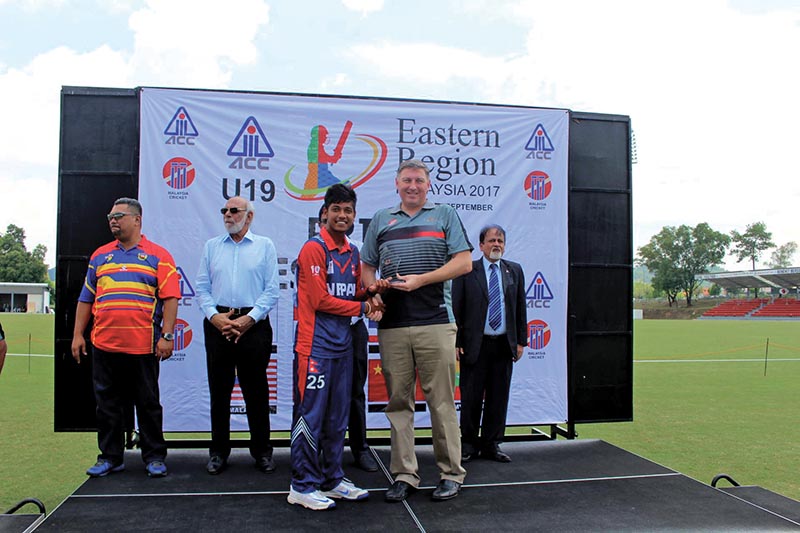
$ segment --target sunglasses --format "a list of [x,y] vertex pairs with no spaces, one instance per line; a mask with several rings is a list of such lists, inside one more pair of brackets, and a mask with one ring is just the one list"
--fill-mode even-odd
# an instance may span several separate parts
[[226,215],[229,210],[232,215],[234,215],[240,212],[247,212],[247,208],[244,208],[233,207],[229,208],[221,208],[220,211],[222,215]]
[[133,213],[115,212],[107,215],[107,219],[108,221],[115,220],[119,220],[124,217],[129,215],[131,216],[135,215]]

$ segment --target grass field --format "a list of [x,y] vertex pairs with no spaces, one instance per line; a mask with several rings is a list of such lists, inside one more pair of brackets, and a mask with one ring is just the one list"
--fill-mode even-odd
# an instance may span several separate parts
[[[800,398],[800,323],[771,321],[687,321],[652,320],[635,322],[634,423],[582,425],[577,428],[580,438],[600,438],[707,483],[717,474],[725,472],[742,484],[757,485],[800,500]],[[769,361],[765,370],[764,362],[767,337],[769,341]]]
[[[578,425],[579,438],[600,438],[706,483],[717,473],[726,472],[743,484],[755,484],[800,500],[800,379],[800,322],[649,320],[635,322],[634,423]],[[25,497],[38,497],[52,510],[85,479],[84,469],[93,463],[96,453],[95,434],[53,432],[53,360],[45,357],[10,356],[0,381],[0,513]],[[32,354],[52,354],[53,316],[0,314],[8,339],[10,353],[28,354],[29,334]],[[769,362],[764,376],[764,354],[769,337]]]

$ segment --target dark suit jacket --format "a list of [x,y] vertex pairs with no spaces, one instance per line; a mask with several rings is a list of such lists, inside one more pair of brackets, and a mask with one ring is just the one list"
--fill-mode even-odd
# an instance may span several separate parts
[[[452,289],[452,303],[458,329],[457,346],[463,348],[464,352],[461,359],[462,364],[474,364],[477,360],[481,345],[489,301],[487,280],[482,257],[481,259],[473,261],[471,272],[453,280]],[[527,322],[524,272],[519,264],[502,258],[499,262],[504,294],[506,329],[510,358],[515,357],[517,346],[526,344],[527,330]]]

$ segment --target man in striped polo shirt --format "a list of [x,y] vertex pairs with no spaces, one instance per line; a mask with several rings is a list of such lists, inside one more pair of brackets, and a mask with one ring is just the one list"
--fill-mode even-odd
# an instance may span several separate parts
[[142,206],[136,199],[119,198],[107,216],[111,231],[116,240],[98,248],[90,258],[85,283],[78,300],[71,352],[78,364],[87,353],[84,332],[91,316],[95,319],[91,335],[92,351],[92,373],[97,409],[98,442],[100,453],[96,464],[86,471],[90,477],[100,477],[124,470],[124,408],[129,390],[137,411],[140,433],[139,444],[149,477],[164,477],[167,473],[165,461],[167,449],[162,430],[163,415],[158,386],[159,363],[172,355],[174,330],[180,293],[176,265],[170,253],[141,234]]
[[430,412],[434,452],[441,479],[432,495],[433,500],[447,500],[457,496],[466,473],[461,464],[460,432],[455,406],[456,326],[450,303],[450,280],[471,271],[471,245],[458,215],[450,205],[427,202],[427,193],[430,187],[429,168],[420,160],[406,160],[399,166],[395,184],[401,200],[399,205],[376,212],[368,228],[361,257],[363,262],[362,280],[366,287],[374,283],[378,269],[382,278],[391,280],[391,288],[383,297],[386,308],[379,326],[379,340],[382,366],[390,400],[385,410],[391,426],[391,470],[395,480],[384,497],[389,502],[403,501],[418,487],[420,480],[414,446],[415,381],[417,373]]

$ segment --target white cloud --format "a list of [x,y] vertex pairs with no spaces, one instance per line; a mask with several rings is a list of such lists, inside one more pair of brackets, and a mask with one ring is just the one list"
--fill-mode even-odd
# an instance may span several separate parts
[[60,47],[34,58],[24,69],[12,69],[0,73],[0,116],[4,116],[4,127],[0,129],[0,204],[0,232],[11,222],[26,229],[28,249],[40,243],[48,246],[47,263],[54,265],[55,247],[60,97],[61,85],[126,86],[129,82],[125,57],[105,46],[86,54],[79,54],[65,47]]
[[345,73],[338,73],[331,77],[323,79],[320,85],[321,90],[326,91],[349,85],[351,81],[350,77]]
[[0,232],[11,222],[23,227],[27,232],[29,248],[41,242],[49,248],[47,260],[52,266],[55,254],[56,202],[58,164],[60,92],[62,86],[132,87],[138,85],[163,85],[224,87],[236,65],[252,63],[258,54],[253,42],[262,26],[268,22],[268,8],[262,1],[250,0],[238,2],[236,12],[215,2],[160,1],[150,0],[146,7],[131,14],[130,25],[135,32],[135,49],[127,51],[116,51],[104,45],[88,53],[79,53],[64,45],[35,57],[25,67],[18,69],[0,68],[0,113],[4,124],[0,134]]
[[128,21],[135,35],[135,47],[131,63],[137,85],[148,85],[217,88],[227,87],[234,67],[253,63],[258,56],[254,40],[269,19],[269,6],[259,0],[241,0],[236,2],[235,9],[225,3],[191,0],[148,0],[145,7],[133,13]]
[[361,44],[352,46],[349,52],[359,61],[367,62],[371,71],[390,80],[395,79],[417,87],[446,87],[453,84],[462,83],[466,80],[476,85],[475,90],[480,93],[487,94],[496,93],[511,75],[514,61],[507,58],[486,56],[476,52],[434,43],[419,43],[399,44],[388,42],[377,44]]
[[380,11],[384,5],[384,0],[342,0],[343,5],[348,9],[354,11],[361,13],[365,17],[370,13]]
[[[800,144],[800,134],[794,126],[800,122],[800,106],[793,104],[800,93],[800,74],[791,61],[793,51],[800,49],[800,10],[774,10],[755,15],[738,12],[721,0],[702,2],[679,1],[668,4],[628,1],[520,2],[513,7],[513,24],[528,24],[527,48],[517,57],[489,57],[478,52],[431,44],[388,43],[356,45],[351,51],[386,78],[409,79],[444,92],[468,82],[486,102],[568,108],[579,111],[629,115],[637,135],[639,163],[634,166],[634,198],[635,246],[643,244],[663,225],[696,224],[707,220],[717,231],[742,230],[746,224],[763,218],[779,244],[792,240],[800,242],[800,232],[787,203],[800,197],[797,166],[792,155]],[[397,64],[413,66],[397,70]]]

